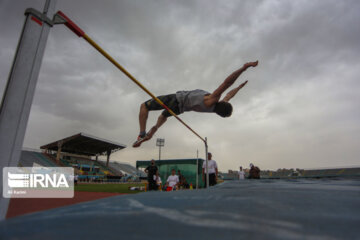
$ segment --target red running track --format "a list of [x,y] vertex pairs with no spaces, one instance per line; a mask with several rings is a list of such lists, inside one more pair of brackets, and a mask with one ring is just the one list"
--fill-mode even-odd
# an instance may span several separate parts
[[82,202],[90,201],[108,197],[120,195],[125,195],[121,193],[96,192],[89,192],[75,191],[74,198],[14,198],[10,199],[9,207],[7,213],[6,218],[10,218],[26,214],[50,209],[65,206],[74,204]]

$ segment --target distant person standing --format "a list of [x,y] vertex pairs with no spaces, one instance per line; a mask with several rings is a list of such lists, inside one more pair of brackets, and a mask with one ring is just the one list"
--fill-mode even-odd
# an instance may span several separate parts
[[241,180],[245,179],[245,173],[241,165],[240,167],[239,176],[239,180]]
[[[208,162],[209,180],[209,186],[213,186],[217,184],[218,167],[216,161],[214,160],[212,160],[212,155],[209,151],[208,156]],[[206,186],[206,161],[203,162],[202,171],[203,175],[202,176],[203,180],[205,183],[205,188]]]
[[260,170],[259,168],[255,166],[251,163],[250,166],[249,177],[247,178],[252,179],[260,179]]
[[74,185],[77,185],[79,176],[76,174],[74,177]]
[[162,182],[161,178],[159,174],[159,170],[158,172],[157,170],[156,175],[154,175],[154,179],[156,183],[157,187],[157,188],[161,190],[161,186]]
[[153,190],[157,190],[158,189],[157,186],[155,179],[154,181],[154,176],[155,176],[158,170],[158,169],[155,165],[155,160],[151,160],[151,164],[145,169],[145,173],[149,174],[148,175],[148,189],[149,191]]

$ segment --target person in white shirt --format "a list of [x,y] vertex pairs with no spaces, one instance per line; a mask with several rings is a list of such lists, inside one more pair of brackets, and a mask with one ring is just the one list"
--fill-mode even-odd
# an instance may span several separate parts
[[162,189],[160,188],[162,183],[162,182],[161,178],[159,174],[159,172],[158,170],[154,176],[153,175],[154,181],[155,181],[157,186],[158,186],[159,189]]
[[74,177],[74,184],[77,185],[79,176],[76,174]]
[[[209,151],[208,156],[208,161],[209,179],[209,186],[213,186],[217,184],[218,167],[216,161],[214,160],[212,160],[212,155]],[[203,180],[205,183],[205,188],[206,186],[206,161],[203,162],[202,171],[203,175],[202,175]]]
[[240,167],[239,176],[239,180],[241,180],[245,179],[245,173],[241,165]]
[[174,174],[176,173],[175,169],[172,169],[171,174],[168,178],[167,181],[166,185],[167,187],[171,187],[172,189],[176,189],[177,185],[178,187],[179,181],[179,177],[176,175]]

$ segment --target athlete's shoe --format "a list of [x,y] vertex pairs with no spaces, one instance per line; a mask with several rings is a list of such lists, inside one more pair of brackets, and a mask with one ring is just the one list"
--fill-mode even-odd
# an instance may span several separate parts
[[143,136],[145,137],[138,136],[137,140],[134,142],[132,146],[135,148],[140,147],[141,144],[146,141],[150,139],[148,135]]

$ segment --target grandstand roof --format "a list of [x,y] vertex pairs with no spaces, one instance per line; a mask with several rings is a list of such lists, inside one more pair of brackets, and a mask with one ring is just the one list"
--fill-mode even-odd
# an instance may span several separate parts
[[[155,160],[155,164],[157,165],[174,164],[192,164],[196,165],[197,164],[197,160],[202,166],[203,161],[205,161],[204,159],[200,158],[196,159],[196,158],[192,159],[168,159],[160,160]],[[149,166],[151,161],[152,160],[139,160],[137,161],[136,162],[136,168],[140,168]]]
[[40,147],[42,149],[57,151],[58,150],[58,146],[62,141],[62,146],[61,151],[63,152],[77,154],[90,156],[101,155],[106,155],[109,150],[112,153],[122,149],[126,148],[126,145],[121,144],[106,140],[93,136],[84,133],[80,133],[75,135],[50,143]]

